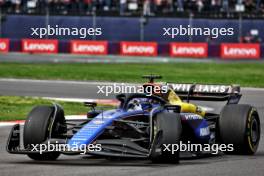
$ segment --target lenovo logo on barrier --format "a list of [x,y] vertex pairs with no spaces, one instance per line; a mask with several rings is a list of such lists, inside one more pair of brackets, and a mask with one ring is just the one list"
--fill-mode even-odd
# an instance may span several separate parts
[[83,54],[106,55],[108,54],[108,43],[105,41],[88,41],[76,40],[72,40],[70,44],[70,52],[74,54]]
[[207,57],[208,55],[208,47],[207,43],[171,43],[170,46],[170,55],[173,57]]
[[9,39],[0,39],[0,52],[3,53],[9,52]]
[[231,58],[234,59],[241,59],[245,58],[258,59],[260,58],[260,45],[258,44],[237,44],[233,43],[231,44],[221,44],[221,57],[225,59]]
[[155,42],[121,42],[120,45],[120,51],[121,55],[128,55],[145,56],[157,56],[157,43]]
[[58,41],[56,40],[48,40],[30,39],[23,39],[22,42],[22,52],[39,53],[58,53]]

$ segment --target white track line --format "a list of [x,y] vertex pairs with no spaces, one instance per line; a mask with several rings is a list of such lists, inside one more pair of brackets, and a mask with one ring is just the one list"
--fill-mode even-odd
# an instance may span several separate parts
[[[16,125],[14,124],[19,124],[23,125],[24,124],[24,120],[19,120],[17,121],[10,121],[0,122],[0,127],[11,126]],[[87,116],[85,115],[67,115],[69,116],[65,116],[66,120],[83,120],[87,119]]]
[[52,100],[58,101],[73,102],[81,102],[79,103],[88,102],[96,102],[96,99],[89,99],[75,98],[63,98],[49,97],[43,97],[43,99]]
[[241,90],[244,91],[264,91],[264,88],[260,88],[246,87],[242,87]]
[[20,121],[22,122],[0,122],[0,127],[12,126],[19,123],[20,124],[24,124],[24,122]]
[[96,102],[97,104],[104,105],[117,106],[119,103],[119,101],[114,99],[90,99],[74,98],[61,98],[47,97],[43,97],[43,99],[45,99],[57,101],[72,102],[84,103],[85,102]]
[[[70,81],[66,80],[68,81],[62,80],[41,80],[27,79],[23,79],[7,78],[0,78],[0,81],[12,82],[16,82],[31,83],[46,83],[44,84],[48,83],[63,84],[69,84],[73,85],[71,84],[88,85],[105,85],[122,84],[126,84],[128,85],[133,83],[128,83],[112,82],[104,82],[88,81],[74,81],[68,80]],[[133,84],[134,85],[137,83]]]

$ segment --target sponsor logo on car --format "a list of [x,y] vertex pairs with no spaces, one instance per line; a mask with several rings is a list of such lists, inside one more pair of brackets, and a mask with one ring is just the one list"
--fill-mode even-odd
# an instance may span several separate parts
[[102,120],[94,120],[93,123],[97,125],[103,124],[105,122]]
[[210,134],[210,130],[209,127],[204,127],[206,128],[200,128],[200,136],[208,136]]
[[[231,89],[231,87],[230,86],[220,85],[197,85],[199,84],[195,85],[195,87],[194,92],[211,93],[226,93],[230,91]],[[188,92],[190,88],[193,85],[191,84],[168,84],[172,86],[173,90],[175,90],[177,92]]]
[[182,114],[182,120],[194,120],[203,119],[200,115],[194,114],[190,114],[186,113],[188,114]]

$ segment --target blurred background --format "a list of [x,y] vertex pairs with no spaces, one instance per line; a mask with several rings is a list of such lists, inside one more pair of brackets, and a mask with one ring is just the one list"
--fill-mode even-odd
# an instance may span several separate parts
[[[161,56],[167,56],[171,55],[171,42],[204,43],[208,44],[206,50],[208,57],[219,57],[221,54],[221,43],[256,43],[260,46],[254,47],[262,58],[264,47],[262,43],[264,36],[262,32],[264,25],[263,21],[264,15],[264,1],[260,0],[0,0],[0,38],[7,38],[9,41],[9,51],[14,52],[20,52],[23,47],[21,43],[21,39],[39,38],[36,36],[29,35],[32,33],[31,28],[52,26],[59,25],[59,27],[98,28],[102,28],[102,35],[97,36],[93,35],[87,36],[84,40],[102,41],[107,41],[108,49],[107,54],[120,54],[120,41],[151,41],[157,43],[157,53]],[[234,28],[234,35],[228,36],[224,35],[214,39],[212,36],[188,35],[171,37],[163,35],[164,31],[163,28],[178,27],[181,25],[197,28]],[[54,36],[46,35],[45,39],[54,39],[58,40],[58,53],[71,53],[70,41],[76,39],[80,39],[80,35]]]

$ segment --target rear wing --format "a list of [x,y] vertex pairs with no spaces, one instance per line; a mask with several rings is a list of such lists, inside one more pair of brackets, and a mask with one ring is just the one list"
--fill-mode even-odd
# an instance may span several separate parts
[[174,90],[179,97],[183,100],[189,99],[190,100],[211,101],[228,101],[228,104],[237,104],[239,101],[242,95],[240,93],[240,86],[238,85],[226,85],[206,84],[202,84],[174,83],[167,83],[168,86]]

